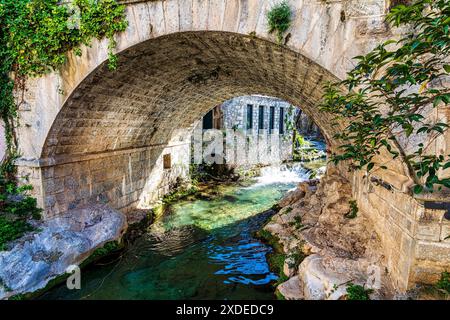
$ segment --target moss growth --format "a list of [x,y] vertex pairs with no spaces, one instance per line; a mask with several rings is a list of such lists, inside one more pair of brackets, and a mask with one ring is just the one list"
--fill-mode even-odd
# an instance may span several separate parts
[[268,231],[264,229],[260,229],[256,234],[256,237],[262,240],[273,248],[275,252],[283,252],[283,247],[282,249],[281,245],[279,241],[279,238],[273,235]]
[[285,276],[283,272],[284,263],[286,259],[286,255],[283,253],[276,252],[274,253],[269,254],[268,259],[269,264],[271,268],[275,272],[276,272],[281,276],[279,277]]
[[289,279],[284,273],[283,268],[284,270],[284,264],[286,259],[286,255],[284,253],[282,246],[281,246],[279,238],[275,236],[265,229],[262,229],[257,232],[256,236],[269,245],[275,250],[268,254],[267,258],[270,270],[278,275],[278,279],[274,284],[275,287]]
[[299,251],[300,252],[293,252],[289,254],[288,255],[286,260],[288,264],[289,268],[294,269],[296,270],[299,266],[306,256],[306,255]]
[[369,295],[374,291],[371,289],[365,289],[364,287],[360,285],[356,285],[352,283],[348,283],[346,291],[347,291],[347,300],[370,300],[370,299]]
[[171,192],[163,197],[162,202],[167,205],[188,197],[189,196],[193,196],[197,194],[198,194],[198,188],[194,186],[195,187],[187,188],[180,188]]
[[286,300],[286,298],[277,290],[276,289],[275,294],[277,300]]
[[278,203],[274,204],[271,208],[271,210],[276,211],[274,212],[279,212],[281,209],[280,205]]
[[302,223],[302,220],[300,216],[296,216],[295,218],[294,216],[294,221],[289,222],[289,226],[290,226],[294,228],[299,230],[305,227]]
[[18,301],[27,300],[26,295],[22,294],[18,294],[14,295],[8,298],[8,300]]
[[445,292],[446,294],[450,294],[450,272],[445,271],[445,272],[442,273],[441,276],[440,280],[437,282],[436,287],[441,290]]
[[124,248],[124,246],[123,242],[115,241],[112,241],[105,243],[103,247],[99,248],[96,249],[87,259],[82,262],[80,266],[81,268],[85,267],[90,264],[99,260],[100,259],[120,251]]

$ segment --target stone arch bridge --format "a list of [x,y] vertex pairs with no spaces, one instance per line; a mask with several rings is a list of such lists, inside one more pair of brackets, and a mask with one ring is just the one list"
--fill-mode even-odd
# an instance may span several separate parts
[[[68,63],[57,72],[28,81],[25,100],[20,109],[19,147],[22,157],[18,162],[20,175],[28,176],[35,189],[35,194],[47,217],[60,214],[94,199],[104,199],[116,208],[126,210],[149,201],[145,196],[163,177],[177,173],[162,169],[162,153],[172,153],[173,162],[184,160],[177,158],[188,145],[187,133],[193,123],[214,106],[232,97],[251,94],[261,94],[281,98],[301,107],[319,126],[334,148],[333,135],[344,127],[345,123],[333,125],[329,116],[318,111],[323,82],[342,79],[353,66],[352,57],[366,53],[378,43],[394,35],[383,22],[389,0],[332,0],[288,0],[294,14],[293,21],[282,46],[277,44],[274,35],[268,33],[266,13],[278,1],[268,0],[124,0],[129,27],[126,31],[117,35],[119,66],[113,73],[106,67],[108,40],[95,40],[91,47],[83,47],[81,58],[69,53]],[[391,161],[380,156],[380,162],[386,163],[389,169],[375,172],[376,178],[384,183],[372,183],[361,173],[343,173],[352,181],[354,194],[361,212],[371,219],[383,244],[388,263],[387,267],[399,289],[404,290],[418,280],[430,281],[450,263],[450,240],[443,240],[450,232],[450,223],[443,218],[444,208],[428,209],[424,202],[411,197],[409,191],[412,181],[404,164],[399,160]],[[167,186],[158,186],[160,195],[167,191]]]

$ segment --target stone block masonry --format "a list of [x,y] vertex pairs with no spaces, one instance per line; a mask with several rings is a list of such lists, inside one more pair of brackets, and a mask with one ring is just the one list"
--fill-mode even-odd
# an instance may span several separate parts
[[[182,143],[164,146],[153,146],[116,152],[99,154],[77,161],[58,164],[52,166],[32,167],[21,167],[20,176],[27,177],[29,182],[34,186],[34,195],[41,200],[40,206],[45,208],[44,217],[48,218],[59,215],[79,207],[98,202],[107,203],[114,208],[124,212],[136,208],[149,208],[159,199],[170,191],[172,187],[180,180],[189,180],[189,166],[190,144]],[[163,169],[163,155],[170,155],[171,161],[170,168]]]
[[448,211],[444,209],[439,210],[426,208],[424,201],[418,200],[393,188],[388,189],[384,186],[369,181],[363,173],[355,173],[353,187],[354,196],[357,200],[360,213],[367,217],[372,223],[374,228],[381,240],[387,261],[386,270],[392,277],[395,287],[402,291],[410,289],[417,283],[436,283],[440,277],[441,273],[450,269],[450,238],[446,238],[450,233],[450,221],[445,219],[444,214]]

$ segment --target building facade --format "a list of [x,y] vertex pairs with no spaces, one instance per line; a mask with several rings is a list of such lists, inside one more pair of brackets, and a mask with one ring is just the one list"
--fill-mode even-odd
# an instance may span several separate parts
[[[237,136],[235,146],[236,152],[241,152],[246,151],[247,159],[231,163],[228,157],[225,162],[231,165],[239,166],[246,165],[268,165],[292,159],[292,140],[294,120],[299,109],[282,100],[270,97],[256,95],[233,98],[214,108],[207,113],[199,123],[195,130],[200,130],[204,131],[214,129],[233,134]],[[226,144],[224,148],[225,153],[229,155],[229,144]]]

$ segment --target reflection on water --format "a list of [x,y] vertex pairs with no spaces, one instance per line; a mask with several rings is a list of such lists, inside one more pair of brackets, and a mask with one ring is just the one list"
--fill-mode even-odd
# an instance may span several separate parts
[[[254,238],[252,234],[262,226],[272,213],[269,208],[281,198],[284,193],[307,176],[303,170],[297,167],[293,169],[282,168],[268,169],[251,187],[223,186],[219,187],[219,195],[209,200],[181,201],[171,207],[169,214],[163,216],[114,263],[107,265],[88,269],[82,273],[82,289],[73,291],[67,290],[63,284],[44,295],[43,299],[269,299],[273,298],[273,290],[270,284],[278,277],[269,270],[265,255],[273,249]],[[281,181],[274,179],[275,174]]]

